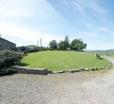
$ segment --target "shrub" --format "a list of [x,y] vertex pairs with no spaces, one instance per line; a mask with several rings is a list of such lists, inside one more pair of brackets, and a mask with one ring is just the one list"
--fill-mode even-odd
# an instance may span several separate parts
[[49,50],[47,47],[41,47],[34,45],[29,45],[27,46],[22,46],[17,48],[18,51],[24,53],[29,53],[42,51]]
[[18,62],[19,62],[22,57],[22,55],[20,53],[12,51],[1,51],[0,54],[0,68],[9,67],[12,65],[13,65]]
[[9,68],[5,67],[5,68],[0,69],[0,76],[9,75],[16,73],[16,69],[12,68]]
[[27,52],[29,50],[28,47],[24,46],[20,46],[22,47],[18,47],[17,50],[20,52]]
[[98,54],[96,54],[96,58],[100,60],[104,59]]

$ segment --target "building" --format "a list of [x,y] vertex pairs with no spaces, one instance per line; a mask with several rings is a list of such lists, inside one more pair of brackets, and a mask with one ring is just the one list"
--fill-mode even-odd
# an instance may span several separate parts
[[15,50],[16,48],[16,44],[9,41],[0,37],[0,50]]

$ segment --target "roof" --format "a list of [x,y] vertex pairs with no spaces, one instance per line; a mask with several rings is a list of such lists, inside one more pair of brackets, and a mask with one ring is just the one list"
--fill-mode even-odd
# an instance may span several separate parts
[[14,44],[16,44],[12,42],[7,40],[0,37],[0,41],[1,40]]

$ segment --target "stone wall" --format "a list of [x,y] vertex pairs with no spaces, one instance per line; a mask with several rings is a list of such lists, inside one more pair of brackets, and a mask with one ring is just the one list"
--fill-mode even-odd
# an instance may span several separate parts
[[52,73],[46,69],[42,68],[43,69],[39,68],[30,68],[18,66],[15,66],[12,68],[16,69],[16,73],[21,74],[33,74],[46,75],[50,73]]
[[[33,68],[18,66],[13,66],[14,69],[16,69],[16,73],[19,74],[37,74],[41,75],[54,74],[68,73],[72,73],[86,71],[91,71],[89,70],[94,71],[102,69],[100,68],[101,69],[96,68],[92,68],[88,69],[89,68],[78,69],[74,69],[67,71],[61,70],[63,71],[49,71],[48,69],[42,68]],[[104,67],[103,68],[104,70]]]
[[42,75],[55,74],[69,73],[73,73],[87,71],[97,71],[103,69],[109,69],[113,66],[112,65],[108,65],[110,66],[107,66],[99,68],[94,67],[88,68],[72,69],[68,71],[63,70],[61,71],[49,71],[48,69],[42,68],[33,68],[18,66],[14,66],[11,68],[15,69],[17,74],[37,74]]

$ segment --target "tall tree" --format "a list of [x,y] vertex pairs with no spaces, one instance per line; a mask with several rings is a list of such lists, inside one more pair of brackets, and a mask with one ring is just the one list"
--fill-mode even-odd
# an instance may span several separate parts
[[66,50],[65,43],[65,41],[60,41],[58,45],[59,49],[62,50]]
[[66,36],[64,42],[65,46],[64,44],[65,48],[65,49],[69,48],[70,45],[69,42],[70,41],[68,36]]

